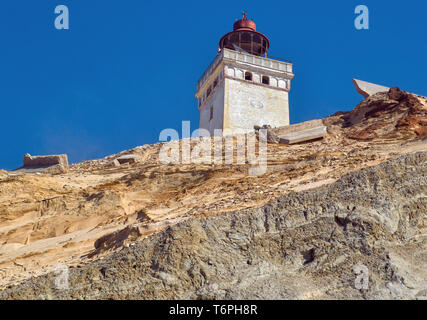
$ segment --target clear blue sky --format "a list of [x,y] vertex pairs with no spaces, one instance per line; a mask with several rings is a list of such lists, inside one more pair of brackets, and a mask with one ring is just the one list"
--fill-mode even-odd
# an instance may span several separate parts
[[[198,110],[194,96],[196,82],[214,57],[220,36],[232,30],[232,23],[241,17],[241,11],[246,10],[249,17],[257,23],[258,30],[268,36],[271,42],[270,55],[293,61],[295,76],[290,94],[291,123],[332,115],[335,111],[352,109],[361,99],[352,86],[353,77],[389,86],[398,86],[409,91],[427,95],[427,80],[426,1],[374,1],[370,0],[302,1],[169,1],[123,0],[119,1],[95,0],[1,0],[0,5],[0,105],[1,109],[0,144],[0,168],[11,169],[19,167],[26,152],[34,155],[67,153],[71,162],[101,157],[143,144],[157,142],[160,131],[165,128],[181,129],[181,120],[191,120],[193,130],[198,126]],[[370,11],[370,30],[357,31],[354,26],[354,8],[360,4],[367,5]],[[54,25],[54,8],[62,3],[70,9],[70,30],[55,30]]]

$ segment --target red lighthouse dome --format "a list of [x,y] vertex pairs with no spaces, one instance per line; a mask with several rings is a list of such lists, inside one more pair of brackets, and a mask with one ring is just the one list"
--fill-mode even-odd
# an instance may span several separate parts
[[243,12],[243,18],[235,22],[233,26],[233,31],[228,33],[221,38],[219,42],[219,48],[221,49],[225,48],[237,51],[244,52],[258,56],[267,55],[269,47],[269,39],[264,35],[256,31],[256,26],[255,22],[251,20],[246,18],[246,12]]

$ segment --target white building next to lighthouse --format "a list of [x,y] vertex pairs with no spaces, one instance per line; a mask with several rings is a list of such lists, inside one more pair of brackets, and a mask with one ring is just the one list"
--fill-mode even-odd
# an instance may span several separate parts
[[235,22],[233,26],[233,31],[225,35],[220,39],[218,53],[216,57],[198,82],[196,96],[200,113],[200,129],[206,129],[213,135],[215,129],[229,130],[242,129],[246,131],[253,130],[255,125],[261,126],[266,125],[277,127],[289,125],[289,93],[293,76],[291,63],[268,58],[269,40],[266,36],[256,31],[256,24],[251,20],[247,19],[245,12],[242,19]]

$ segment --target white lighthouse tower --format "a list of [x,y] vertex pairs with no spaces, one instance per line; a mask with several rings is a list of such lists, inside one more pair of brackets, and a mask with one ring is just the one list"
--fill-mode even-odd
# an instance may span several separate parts
[[255,22],[246,18],[246,13],[243,13],[243,18],[234,23],[232,32],[226,34],[220,39],[218,53],[216,57],[198,82],[196,96],[200,113],[200,128],[208,130],[212,136],[215,129],[229,130],[242,129],[246,131],[253,130],[254,125],[268,125],[276,127],[289,125],[289,94],[291,82],[294,76],[291,63],[268,58],[269,40],[266,36],[256,31],[256,26]]

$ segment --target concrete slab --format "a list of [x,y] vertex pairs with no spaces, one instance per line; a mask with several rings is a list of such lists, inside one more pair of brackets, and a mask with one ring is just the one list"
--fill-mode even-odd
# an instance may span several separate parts
[[294,144],[313,140],[317,139],[322,138],[327,135],[327,130],[326,126],[319,126],[321,127],[312,128],[297,132],[293,132],[288,134],[279,136],[280,140],[279,143],[282,144]]
[[359,93],[365,98],[366,98],[379,92],[387,92],[391,88],[383,86],[356,79],[352,79],[353,83],[354,84],[357,91]]
[[26,167],[39,167],[57,165],[61,165],[67,168],[68,168],[68,158],[66,154],[54,155],[32,156],[30,154],[26,154],[24,157],[23,162],[23,166]]
[[290,134],[295,132],[299,132],[310,129],[321,127],[324,125],[322,119],[316,119],[308,121],[307,121],[287,126],[285,126],[274,128],[271,129],[271,133],[276,135],[279,136]]
[[26,154],[23,159],[23,166],[17,169],[13,170],[14,173],[36,173],[53,174],[57,174],[66,173],[69,168],[68,162],[68,158],[66,154],[56,155],[32,156],[30,154]]

